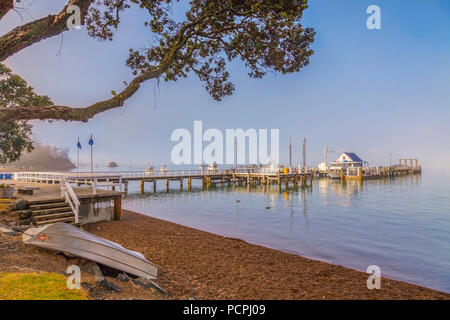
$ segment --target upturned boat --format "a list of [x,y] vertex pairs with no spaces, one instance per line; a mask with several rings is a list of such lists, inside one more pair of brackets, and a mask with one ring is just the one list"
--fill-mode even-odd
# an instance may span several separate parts
[[143,277],[151,280],[157,278],[157,267],[146,259],[141,253],[128,250],[116,243],[96,236],[66,223],[55,223],[43,227],[28,229],[23,235],[23,243],[56,251],[64,252],[96,262],[101,264],[139,277]]

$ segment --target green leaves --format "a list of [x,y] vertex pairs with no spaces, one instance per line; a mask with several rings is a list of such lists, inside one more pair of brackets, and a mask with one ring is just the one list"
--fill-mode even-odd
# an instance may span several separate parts
[[[17,75],[12,74],[10,69],[0,63],[0,109],[5,108],[11,109],[18,108],[25,106],[47,106],[52,104],[51,100],[46,96],[40,96],[34,93],[33,88],[27,85],[26,81]],[[31,139],[31,132],[32,126],[25,121],[17,121],[6,123],[0,123],[0,163],[12,162],[19,159],[23,152],[33,150],[33,143]]]
[[[240,58],[249,69],[249,77],[261,78],[270,70],[284,74],[298,71],[309,63],[309,58],[313,52],[310,48],[315,34],[312,28],[303,28],[300,21],[307,1],[273,0],[249,0],[245,1],[231,0],[223,1],[201,0],[192,0],[185,15],[186,19],[182,22],[171,15],[170,5],[174,5],[176,1],[165,1],[153,1],[149,12],[155,13],[150,23],[153,36],[159,44],[149,48],[131,52],[126,64],[132,69],[134,74],[143,73],[154,68],[163,68],[165,81],[175,81],[181,77],[186,77],[190,71],[197,75],[205,84],[205,88],[215,100],[221,100],[224,96],[232,94],[234,87],[228,80],[229,76],[226,70],[226,61]],[[136,2],[147,3],[151,1],[136,0]]]

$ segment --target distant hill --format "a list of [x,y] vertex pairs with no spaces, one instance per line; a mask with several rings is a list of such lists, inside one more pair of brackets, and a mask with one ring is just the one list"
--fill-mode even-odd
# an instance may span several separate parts
[[68,150],[61,149],[56,147],[34,143],[35,150],[31,152],[23,155],[20,160],[12,163],[7,166],[9,167],[20,168],[24,169],[33,170],[64,170],[76,168],[77,167],[73,164],[68,155]]

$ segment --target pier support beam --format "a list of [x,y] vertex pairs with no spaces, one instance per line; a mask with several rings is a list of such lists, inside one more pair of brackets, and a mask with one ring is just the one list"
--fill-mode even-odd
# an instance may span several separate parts
[[190,177],[189,179],[188,177],[187,182],[188,191],[191,191],[191,183],[192,181]]
[[144,192],[144,182],[142,179],[140,182],[140,193],[143,194]]
[[157,180],[155,178],[153,181],[153,193],[157,194],[156,193],[157,189],[156,186],[157,188],[156,182],[157,184]]
[[121,218],[121,211],[122,209],[121,204],[122,196],[120,195],[121,196],[116,196],[114,199],[114,212],[113,219],[116,220],[120,220]]
[[170,180],[166,179],[166,184],[165,182],[166,186],[166,192],[169,192],[169,181]]
[[182,193],[183,189],[183,180],[185,179],[181,178],[180,179],[180,190]]

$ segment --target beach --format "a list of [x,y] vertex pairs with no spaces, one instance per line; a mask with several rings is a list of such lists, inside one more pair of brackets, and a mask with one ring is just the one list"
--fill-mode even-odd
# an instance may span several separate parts
[[158,284],[170,293],[172,299],[186,299],[194,297],[200,299],[450,299],[449,294],[399,281],[382,278],[380,290],[369,290],[366,285],[368,274],[347,268],[252,244],[238,239],[228,238],[124,210],[121,221],[100,222],[88,225],[87,230],[99,236],[121,244],[126,248],[143,253],[148,260],[156,264],[159,269]]

